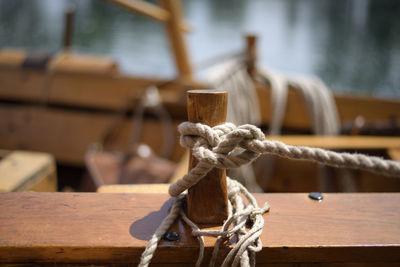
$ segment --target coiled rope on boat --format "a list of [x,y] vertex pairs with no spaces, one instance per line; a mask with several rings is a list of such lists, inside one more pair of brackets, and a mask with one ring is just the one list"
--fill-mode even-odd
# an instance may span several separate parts
[[[180,144],[192,149],[192,153],[200,162],[182,178],[169,186],[169,195],[176,197],[168,215],[161,224],[152,237],[142,255],[139,266],[148,266],[156,250],[158,243],[179,215],[192,229],[192,234],[198,238],[200,246],[199,257],[195,266],[200,266],[202,262],[204,253],[204,241],[203,236],[212,236],[217,238],[209,266],[214,266],[221,241],[234,235],[238,236],[238,241],[228,254],[224,260],[222,266],[255,266],[255,253],[261,250],[262,246],[260,238],[264,223],[262,215],[270,209],[267,203],[260,209],[253,196],[239,183],[227,177],[227,187],[229,199],[228,207],[229,211],[228,219],[224,223],[221,230],[200,230],[198,226],[188,219],[183,210],[183,204],[186,198],[186,190],[195,184],[214,168],[236,168],[252,161],[263,154],[272,154],[292,159],[298,159],[312,161],[332,166],[366,170],[389,176],[400,177],[400,162],[359,154],[339,153],[317,148],[286,145],[282,142],[265,140],[265,136],[261,130],[255,126],[247,124],[238,127],[231,123],[226,123],[213,127],[198,123],[184,122],[178,128],[181,135]],[[247,198],[249,204],[245,206],[240,194]],[[252,224],[251,228],[246,231],[246,224],[250,220]]]

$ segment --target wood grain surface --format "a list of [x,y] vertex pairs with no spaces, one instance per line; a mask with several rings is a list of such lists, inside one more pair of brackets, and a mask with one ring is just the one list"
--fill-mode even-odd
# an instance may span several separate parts
[[[202,179],[195,185],[188,189],[188,199],[187,203],[188,209],[188,215],[190,219],[197,223],[213,223],[222,224],[228,215],[228,199],[226,179],[226,170],[214,168]],[[226,122],[228,93],[214,90],[192,90],[187,92],[187,100],[188,120],[195,123],[199,122],[212,127],[220,124]],[[194,168],[198,162],[190,151],[189,169]]]
[[[166,215],[172,201],[167,194],[109,194],[87,193],[0,193],[0,264],[11,263],[44,263],[61,265],[65,263],[86,265],[95,264],[101,265],[137,263],[150,237]],[[261,238],[263,243],[263,250],[257,254],[257,263],[335,263],[339,265],[344,262],[394,263],[400,261],[400,194],[324,194],[324,200],[320,202],[309,199],[307,194],[254,194],[260,205],[266,201],[271,205],[271,211],[264,216],[265,224]],[[180,240],[176,242],[161,241],[152,263],[193,264],[197,258],[198,244],[191,236],[191,231],[179,220],[171,229],[180,233]],[[207,259],[210,255],[215,238],[205,238]],[[221,257],[230,249],[224,244]]]

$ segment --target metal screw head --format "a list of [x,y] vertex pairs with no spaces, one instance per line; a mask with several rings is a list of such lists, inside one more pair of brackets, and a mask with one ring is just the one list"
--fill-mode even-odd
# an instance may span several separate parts
[[322,201],[323,199],[323,197],[321,193],[316,192],[312,192],[310,193],[309,194],[309,198],[315,200]]
[[164,234],[163,239],[169,241],[178,241],[180,238],[179,234],[176,232],[168,232]]

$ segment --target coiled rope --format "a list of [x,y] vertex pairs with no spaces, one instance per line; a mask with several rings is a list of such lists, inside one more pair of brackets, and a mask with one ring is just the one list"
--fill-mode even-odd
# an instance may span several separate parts
[[[169,194],[176,198],[169,214],[156,231],[142,255],[140,266],[148,266],[162,237],[180,214],[183,219],[192,229],[192,234],[199,239],[200,251],[196,266],[200,266],[202,262],[204,253],[204,243],[203,236],[213,236],[217,238],[209,266],[214,266],[221,240],[236,235],[239,241],[229,253],[221,266],[255,266],[255,253],[263,248],[259,238],[264,224],[262,214],[269,210],[267,203],[260,209],[253,196],[239,183],[227,177],[227,185],[229,200],[228,208],[230,213],[221,230],[202,230],[186,217],[182,207],[186,197],[186,190],[195,184],[214,168],[237,168],[242,165],[250,163],[262,154],[272,154],[291,159],[298,159],[312,161],[332,166],[365,170],[378,173],[382,175],[400,177],[400,162],[357,154],[339,153],[317,148],[290,146],[278,141],[271,141],[265,140],[265,136],[261,130],[255,126],[249,124],[236,127],[233,123],[227,123],[213,127],[198,123],[184,122],[178,128],[181,135],[180,141],[181,145],[192,149],[192,153],[200,162],[182,178],[169,186]],[[249,203],[246,207],[240,196],[242,193],[247,199]],[[251,221],[252,227],[246,232],[246,221]]]

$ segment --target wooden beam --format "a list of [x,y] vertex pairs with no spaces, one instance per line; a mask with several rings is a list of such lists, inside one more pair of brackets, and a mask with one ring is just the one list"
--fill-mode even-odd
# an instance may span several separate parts
[[[140,14],[161,22],[167,23],[171,19],[171,14],[166,10],[154,4],[149,3],[141,0],[106,0],[114,4],[116,4],[132,12],[136,12]],[[181,21],[178,26],[181,31],[188,32],[190,31],[190,27],[185,21]]]
[[[114,111],[120,110],[129,98],[133,98],[133,101],[137,100],[144,88],[150,85],[158,84],[167,81],[155,78],[132,77],[122,76],[112,72],[80,73],[71,69],[82,69],[81,65],[73,67],[70,63],[70,68],[66,65],[62,66],[62,72],[54,72],[48,98],[48,104],[61,104],[76,107],[106,109]],[[1,67],[1,62],[2,58],[0,54],[0,96],[0,100],[21,101],[35,103],[39,103],[43,101],[43,93],[46,76],[45,72],[41,71],[7,67]],[[189,89],[195,89],[204,88],[204,85],[192,82],[184,84],[176,82],[172,82],[160,87],[160,94],[169,112],[176,117],[179,116],[182,118],[186,115],[186,108],[184,95],[182,87]],[[12,60],[8,56],[4,56],[3,60]],[[68,54],[71,60],[72,55]]]
[[168,20],[165,25],[168,37],[173,54],[175,63],[178,73],[178,77],[179,79],[188,81],[192,80],[192,69],[188,55],[186,46],[183,34],[179,27],[181,23],[181,16],[182,18],[181,9],[181,4],[180,0],[160,0],[163,7],[169,12],[170,16]]
[[[17,264],[64,265],[70,264],[83,265],[103,265],[124,266],[137,263],[150,237],[166,215],[173,200],[166,194],[107,194],[85,193],[25,193],[0,193],[0,264]],[[324,194],[324,199],[320,202],[309,199],[307,194],[253,194],[260,205],[266,201],[272,206],[271,211],[264,216],[265,224],[261,237],[263,249],[256,254],[258,267],[267,264],[334,264],[342,266],[346,263],[387,264],[394,266],[400,262],[400,194]],[[180,237],[179,241],[161,241],[152,262],[154,264],[193,265],[198,256],[198,241],[191,236],[191,230],[179,219],[170,231],[177,231]],[[205,260],[209,259],[215,239],[210,237],[205,237]],[[229,243],[225,243],[221,248],[221,257],[229,251]]]
[[[222,224],[228,216],[228,199],[226,179],[226,170],[214,168],[202,179],[195,185],[188,189],[187,203],[188,209],[188,217],[196,223],[213,223]],[[212,127],[220,124],[226,122],[228,93],[214,90],[192,90],[187,93],[188,116],[188,120],[195,123],[199,122]],[[194,168],[198,163],[197,159],[190,153],[189,169]]]

